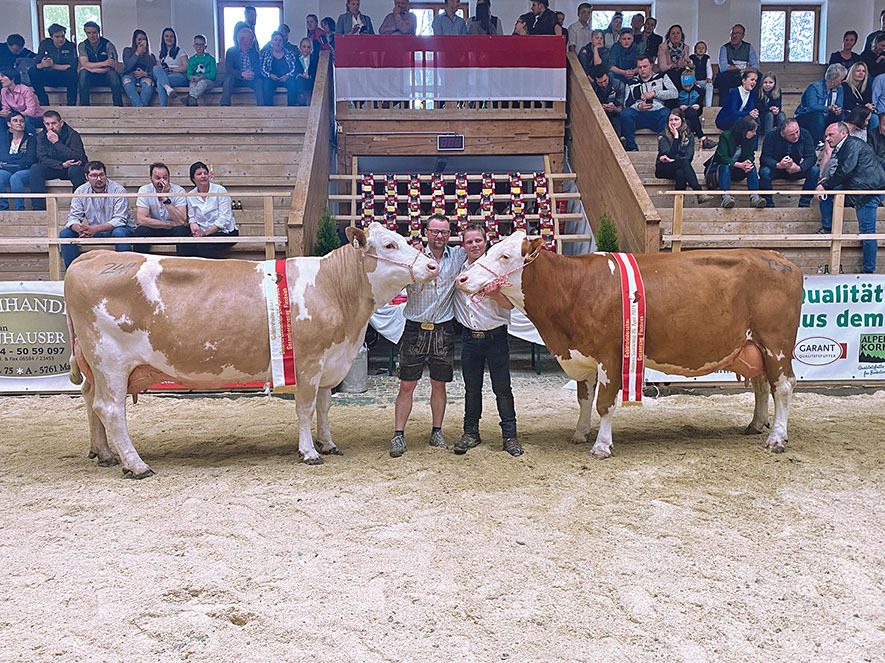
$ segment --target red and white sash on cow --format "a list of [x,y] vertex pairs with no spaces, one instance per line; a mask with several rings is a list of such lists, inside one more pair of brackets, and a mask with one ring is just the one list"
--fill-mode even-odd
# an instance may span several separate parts
[[644,286],[634,255],[626,253],[610,253],[619,265],[623,311],[623,327],[622,400],[623,404],[641,404],[644,373],[644,347],[646,324],[646,312]]
[[285,259],[263,261],[261,263],[264,274],[263,286],[267,308],[271,363],[271,386],[275,389],[288,385],[296,385],[294,353],[292,337],[290,302],[287,281]]

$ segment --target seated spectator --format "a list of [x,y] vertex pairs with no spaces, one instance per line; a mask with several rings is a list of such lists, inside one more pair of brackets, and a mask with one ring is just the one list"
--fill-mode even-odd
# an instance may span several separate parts
[[885,73],[885,32],[881,32],[876,38],[872,49],[866,50],[861,54],[860,58],[867,66],[868,74],[874,81],[880,74]]
[[432,31],[435,36],[446,35],[451,35],[458,36],[467,34],[467,28],[464,19],[457,15],[456,12],[460,4],[460,0],[445,0],[443,12],[437,14],[432,21]]
[[610,77],[604,69],[596,68],[591,79],[591,86],[611,123],[618,137],[622,136],[621,122],[620,115],[622,111],[625,97],[625,85],[619,80]]
[[853,49],[857,42],[858,38],[857,32],[853,30],[849,30],[844,33],[843,39],[842,50],[831,53],[828,64],[840,64],[848,69],[856,62],[860,60],[860,54],[854,52]]
[[[860,106],[868,108],[873,113],[876,109],[873,102],[874,96],[874,89],[867,72],[867,65],[859,60],[852,65],[843,84],[843,114],[847,114]],[[870,125],[873,129],[878,127],[878,116],[872,115],[870,119]],[[881,88],[885,88],[885,79],[883,79]]]
[[198,106],[200,97],[206,92],[214,87],[217,74],[217,64],[214,57],[206,52],[207,39],[203,34],[194,35],[193,43],[195,54],[188,59],[187,75],[189,83],[189,91],[186,106]]
[[40,104],[48,106],[49,102],[45,89],[46,85],[65,87],[67,94],[67,105],[76,105],[78,81],[77,68],[77,53],[76,46],[70,41],[66,39],[66,28],[54,22],[48,29],[49,38],[42,40],[39,45],[36,64],[30,73],[31,82]]
[[843,90],[842,85],[847,73],[841,64],[828,65],[824,79],[811,83],[802,95],[800,104],[796,111],[796,117],[801,127],[808,129],[816,144],[823,140],[825,127],[829,124],[842,119]]
[[701,118],[703,110],[703,91],[697,86],[695,77],[691,69],[686,69],[680,80],[680,88],[677,99],[677,107],[681,112],[681,116],[689,131],[698,138],[698,143],[702,149],[710,149],[716,146],[716,143],[705,136],[701,123]]
[[709,54],[707,52],[707,44],[703,41],[698,41],[695,45],[694,52],[690,57],[695,74],[697,84],[704,92],[704,106],[709,108],[712,104],[713,89],[713,74],[712,65]]
[[749,115],[755,120],[760,116],[757,108],[755,88],[758,78],[757,72],[753,70],[745,70],[741,76],[741,86],[731,90],[725,102],[716,117],[715,124],[721,130],[728,130],[741,118]]
[[640,50],[640,52],[645,52],[645,40],[642,32],[645,21],[644,13],[638,12],[631,17],[630,26],[634,36],[634,42]]
[[885,112],[878,114],[878,119],[879,123],[877,129],[870,128],[867,133],[867,142],[873,149],[882,168],[885,169],[885,121]]
[[475,12],[474,16],[469,18],[466,23],[468,34],[475,35],[503,35],[503,28],[502,23],[498,17],[491,14],[490,4],[490,0],[477,0]]
[[[291,43],[290,38],[291,31],[289,26],[284,23],[279,25],[277,30],[282,34],[284,41],[284,47],[296,53],[298,49],[295,44]],[[264,48],[270,47],[270,42],[267,43]]]
[[347,0],[346,5],[346,11],[339,16],[336,25],[336,34],[374,34],[372,23],[370,17],[363,15],[360,11],[360,0]]
[[417,31],[417,16],[409,11],[410,7],[409,0],[394,0],[394,10],[385,17],[379,29],[379,34],[384,35],[392,35],[396,34],[415,35]]
[[[672,109],[668,115],[666,128],[658,137],[658,151],[655,166],[655,177],[663,179],[675,179],[675,190],[686,190],[686,185],[690,186],[694,191],[702,191],[692,164],[695,148],[694,138],[688,130],[681,109]],[[697,197],[698,203],[703,204],[713,199],[711,195],[699,193]]]
[[[30,188],[32,193],[44,193],[46,189],[45,181],[49,179],[66,179],[71,181],[74,191],[85,182],[84,165],[88,161],[80,135],[65,122],[61,118],[60,114],[54,110],[46,110],[43,117],[44,131],[38,135],[36,161],[31,168],[30,177]],[[45,210],[45,198],[33,199],[32,210]]]
[[770,71],[763,76],[757,92],[756,106],[759,111],[758,119],[760,124],[760,130],[763,138],[771,131],[775,129],[780,130],[786,118],[786,114],[782,110],[782,90],[778,87],[776,75]]
[[221,106],[230,106],[232,93],[235,87],[250,87],[255,94],[257,105],[264,105],[264,96],[260,78],[261,65],[259,53],[255,47],[255,35],[249,27],[243,26],[237,34],[237,44],[228,49],[225,55],[225,75],[220,103]]
[[147,35],[143,30],[136,29],[133,33],[131,46],[123,48],[123,70],[122,85],[133,107],[149,106],[155,89],[155,82],[151,76],[156,64],[156,58],[150,51]]
[[[27,130],[24,116],[19,111],[12,111],[6,121],[10,131],[4,131],[0,137],[0,192],[23,193],[30,177],[30,169],[36,159],[36,149],[37,139],[35,135]],[[18,198],[14,200],[14,210],[21,211],[25,209],[24,199]],[[2,197],[0,201],[0,211],[4,211],[10,208],[9,198]]]
[[561,35],[562,31],[555,13],[549,9],[549,0],[532,0],[530,11],[521,16],[526,25],[527,34],[532,35]]
[[642,54],[637,61],[638,75],[628,84],[623,110],[621,114],[622,131],[627,151],[638,151],[635,141],[635,132],[637,127],[651,129],[658,133],[663,133],[670,112],[664,105],[665,101],[676,100],[678,96],[676,88],[665,74],[653,72],[650,59]]
[[316,14],[308,14],[305,19],[306,27],[306,37],[310,39],[313,43],[313,50],[317,53],[322,50],[332,50],[327,33],[319,25],[319,20]]
[[644,23],[641,37],[641,41],[644,47],[644,52],[649,58],[654,66],[660,46],[663,41],[663,37],[654,32],[658,21],[653,17],[648,17]]
[[859,106],[848,113],[845,123],[849,130],[849,134],[867,142],[868,130],[872,113],[869,109],[863,106]]
[[610,64],[610,75],[626,83],[637,74],[637,59],[640,54],[639,49],[633,44],[633,35],[630,28],[624,28],[621,33],[620,39],[612,48],[609,54]]
[[30,87],[21,83],[20,74],[14,70],[0,70],[0,117],[6,119],[14,112],[20,112],[25,118],[28,133],[35,133],[38,126],[42,126],[43,109],[39,104],[35,94]]
[[715,80],[715,85],[719,92],[720,104],[724,104],[731,90],[740,86],[741,76],[746,68],[759,69],[759,60],[755,50],[751,44],[743,40],[745,32],[744,26],[736,23],[732,28],[730,40],[720,48],[718,56],[719,72]]
[[595,77],[600,71],[609,74],[610,68],[609,49],[604,47],[604,34],[602,30],[593,30],[591,34],[591,40],[589,44],[581,49],[578,54],[578,58],[582,65],[586,73],[590,76]]
[[[132,236],[135,225],[131,217],[127,197],[88,197],[73,197],[66,225],[59,233],[59,237],[64,239],[102,237],[124,238]],[[87,181],[75,190],[74,194],[126,194],[126,189],[116,182],[107,178],[105,165],[100,161],[91,161],[86,165]],[[66,268],[79,256],[80,248],[75,244],[61,244],[60,249]],[[119,252],[129,251],[131,247],[128,243],[116,243],[114,249]]]
[[86,106],[90,105],[90,92],[93,87],[100,85],[110,86],[114,106],[122,106],[122,87],[120,77],[116,70],[117,62],[117,52],[115,46],[105,38],[100,35],[100,26],[92,21],[87,21],[84,25],[85,39],[78,44],[78,53],[79,67],[78,82],[80,105]]
[[[136,203],[136,228],[131,236],[140,238],[161,237],[191,237],[191,232],[188,222],[187,199],[183,188],[170,182],[170,175],[168,167],[159,161],[149,166],[150,183],[139,188]],[[132,249],[143,254],[150,251],[150,244],[135,244]],[[182,244],[177,244],[176,255],[182,255]],[[160,197],[144,194],[166,194]]]
[[657,56],[658,70],[663,73],[667,73],[673,82],[675,86],[679,86],[681,73],[685,68],[691,66],[691,53],[684,40],[683,32],[680,25],[674,25],[669,28],[666,39],[659,47]]
[[[291,51],[285,48],[283,35],[276,30],[272,35],[270,44],[271,48],[263,50],[261,54],[261,80],[265,106],[274,106],[274,92],[279,85],[287,89],[287,102],[289,106],[298,105],[299,86],[296,78],[297,70],[297,56]],[[310,39],[306,37],[302,41],[310,44]]]
[[583,2],[578,5],[577,13],[578,20],[568,26],[568,51],[578,53],[586,46],[590,44],[593,30],[590,21],[592,7],[588,2]]
[[[326,33],[329,45],[332,51],[334,51],[335,45],[335,29],[336,27],[334,19],[330,17],[325,17],[320,21],[320,26],[324,31]],[[288,36],[284,35],[285,38],[288,42]]]
[[[190,178],[196,187],[189,192],[202,194],[200,197],[187,197],[189,226],[192,237],[235,237],[239,235],[232,212],[231,198],[227,196],[206,196],[207,193],[227,193],[225,188],[209,181],[209,169],[204,162],[197,161],[190,166]],[[219,258],[234,245],[230,243],[210,243],[202,244],[196,243],[180,244],[181,255],[208,258]]]
[[[821,192],[841,189],[853,191],[873,191],[885,189],[885,175],[872,148],[865,142],[848,134],[848,129],[843,122],[830,124],[825,131],[825,140],[828,147],[821,161],[821,180],[816,189]],[[878,194],[846,195],[845,204],[856,209],[859,234],[875,234],[877,209],[883,198]],[[874,273],[876,269],[877,240],[862,240],[862,273]],[[833,197],[827,196],[819,202],[821,217],[820,234],[828,234],[832,231]],[[837,161],[834,168],[827,168],[830,159]]]
[[619,42],[623,26],[623,15],[621,11],[615,11],[609,24],[604,32],[605,42],[605,47],[611,49]]
[[866,37],[862,51],[868,51],[874,49],[875,40],[881,35],[885,34],[885,10],[880,11],[880,29],[872,32]]
[[[791,118],[780,127],[765,134],[763,139],[759,173],[760,186],[761,190],[773,190],[773,180],[782,179],[790,181],[804,180],[803,191],[813,191],[817,184],[820,172],[816,162],[815,144],[809,132],[801,127],[795,119]],[[810,206],[811,195],[804,195],[799,198],[798,207],[805,208]],[[764,195],[767,207],[774,207],[773,195]]]
[[18,71],[24,83],[29,84],[30,80],[29,78],[30,72],[36,63],[36,54],[25,47],[25,40],[20,34],[14,33],[7,36],[6,42],[0,45],[0,69],[5,70],[13,70]]
[[[733,181],[747,180],[747,188],[751,191],[759,191],[759,180],[754,161],[754,147],[757,129],[756,119],[749,116],[743,116],[729,129],[722,132],[716,151],[713,157],[713,163],[718,169],[719,184],[722,191],[731,190]],[[735,206],[735,198],[730,194],[723,194],[721,208],[730,209]],[[766,200],[755,194],[750,197],[751,204],[758,209],[766,206]]]
[[165,27],[162,33],[160,49],[153,72],[154,77],[157,84],[157,92],[160,105],[164,107],[168,105],[168,98],[175,98],[177,94],[174,88],[188,86],[189,82],[188,69],[188,54],[177,43],[177,35],[171,27]]
[[235,24],[232,36],[234,43],[236,44],[238,40],[238,36],[242,27],[248,27],[252,32],[253,36],[253,40],[250,48],[258,51],[257,41],[255,38],[255,31],[257,23],[257,11],[255,7],[250,5],[244,7],[244,21],[239,21]]

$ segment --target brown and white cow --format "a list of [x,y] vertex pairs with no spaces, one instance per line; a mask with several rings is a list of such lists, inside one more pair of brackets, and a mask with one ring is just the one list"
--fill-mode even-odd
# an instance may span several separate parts
[[[755,414],[745,433],[759,434],[768,423],[768,396],[773,391],[775,407],[774,422],[765,446],[781,453],[787,440],[787,422],[794,383],[791,360],[800,318],[803,282],[799,269],[777,252],[748,249],[636,255],[645,288],[647,321],[646,336],[646,366],[672,374],[696,376],[727,369],[751,379],[755,394]],[[586,442],[590,432],[591,398],[598,381],[597,410],[602,420],[592,452],[598,459],[611,456],[611,420],[621,382],[623,324],[620,278],[615,260],[605,253],[568,257],[541,250],[542,240],[529,241],[519,231],[492,247],[478,262],[488,269],[473,269],[458,279],[457,288],[473,294],[500,275],[508,275],[501,291],[533,322],[545,343],[569,377],[577,381],[580,412],[573,442]]]
[[[270,349],[261,264],[249,261],[167,257],[94,250],[77,259],[67,271],[64,289],[73,341],[72,379],[77,384],[80,370],[86,379],[82,387],[90,429],[92,457],[98,456],[100,466],[122,462],[124,472],[141,479],[153,473],[134,448],[124,418],[126,393],[136,394],[161,381],[169,380],[190,388],[213,389],[234,383],[269,381],[270,377]],[[318,447],[322,453],[338,453],[329,426],[330,389],[344,378],[361,346],[370,315],[409,283],[429,281],[438,274],[438,263],[411,247],[401,236],[373,222],[367,232],[348,228],[349,243],[322,258],[300,257],[286,260],[297,382],[296,407],[299,423],[299,451],[308,464],[322,464],[311,434],[312,417],[316,410]]]

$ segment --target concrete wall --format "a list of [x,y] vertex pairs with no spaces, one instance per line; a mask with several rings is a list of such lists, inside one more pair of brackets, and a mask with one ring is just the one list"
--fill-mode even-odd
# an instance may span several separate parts
[[[189,48],[192,35],[201,32],[208,36],[210,52],[216,53],[215,16],[215,0],[103,0],[103,32],[120,49],[130,42],[133,29],[138,27],[148,31],[154,46],[163,27],[170,25],[176,29],[181,43]],[[743,23],[747,29],[747,40],[759,47],[759,19],[762,1],[758,0],[726,0],[719,6],[712,0],[657,0],[652,2],[653,12],[659,22],[659,33],[663,34],[670,24],[681,24],[690,42],[702,39],[707,42],[714,57],[720,45],[728,39],[730,28],[734,23]],[[885,0],[822,0],[822,29],[826,35],[819,57],[824,62],[829,53],[840,48],[842,34],[849,29],[855,29],[863,38],[879,24],[878,15],[885,7]],[[1,39],[13,31],[25,36],[28,46],[32,47],[36,39],[36,0],[0,0],[0,13],[4,18]],[[344,10],[345,0],[284,0],[284,20],[291,26],[293,37],[304,33],[304,16],[309,13],[336,18]],[[507,34],[518,16],[529,9],[530,0],[492,0],[493,13],[501,18]],[[377,27],[393,7],[393,0],[362,0],[361,7]],[[551,0],[550,7],[566,12],[568,23],[575,21],[578,0]],[[781,5],[792,0],[773,0]],[[476,3],[470,1],[471,13]]]

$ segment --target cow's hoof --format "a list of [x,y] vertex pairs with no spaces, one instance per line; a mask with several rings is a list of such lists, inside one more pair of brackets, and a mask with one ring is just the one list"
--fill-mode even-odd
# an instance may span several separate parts
[[131,470],[124,468],[122,472],[125,478],[134,479],[139,479],[137,480],[148,478],[154,475],[154,471],[149,468],[141,472],[136,473]]
[[320,443],[315,443],[315,449],[320,453],[326,455],[343,455],[339,448],[333,444],[331,448],[325,450]]
[[99,455],[94,451],[90,450],[88,453],[87,458],[89,459],[93,459],[97,457]]
[[115,466],[120,464],[119,458],[113,456],[106,459],[100,459],[97,464],[100,467],[110,467]]
[[578,433],[574,433],[570,439],[570,442],[575,445],[586,444],[588,440],[586,436],[583,436]]
[[745,428],[743,435],[757,435],[763,433],[763,428],[757,428],[752,423]]
[[320,465],[324,464],[324,460],[320,457],[315,457],[317,458],[305,458],[304,462],[309,465]]
[[612,455],[610,449],[596,445],[595,444],[591,452],[593,457],[599,460],[603,460],[608,458]]
[[785,447],[783,443],[778,443],[776,444],[767,444],[765,447],[773,453],[785,453]]

